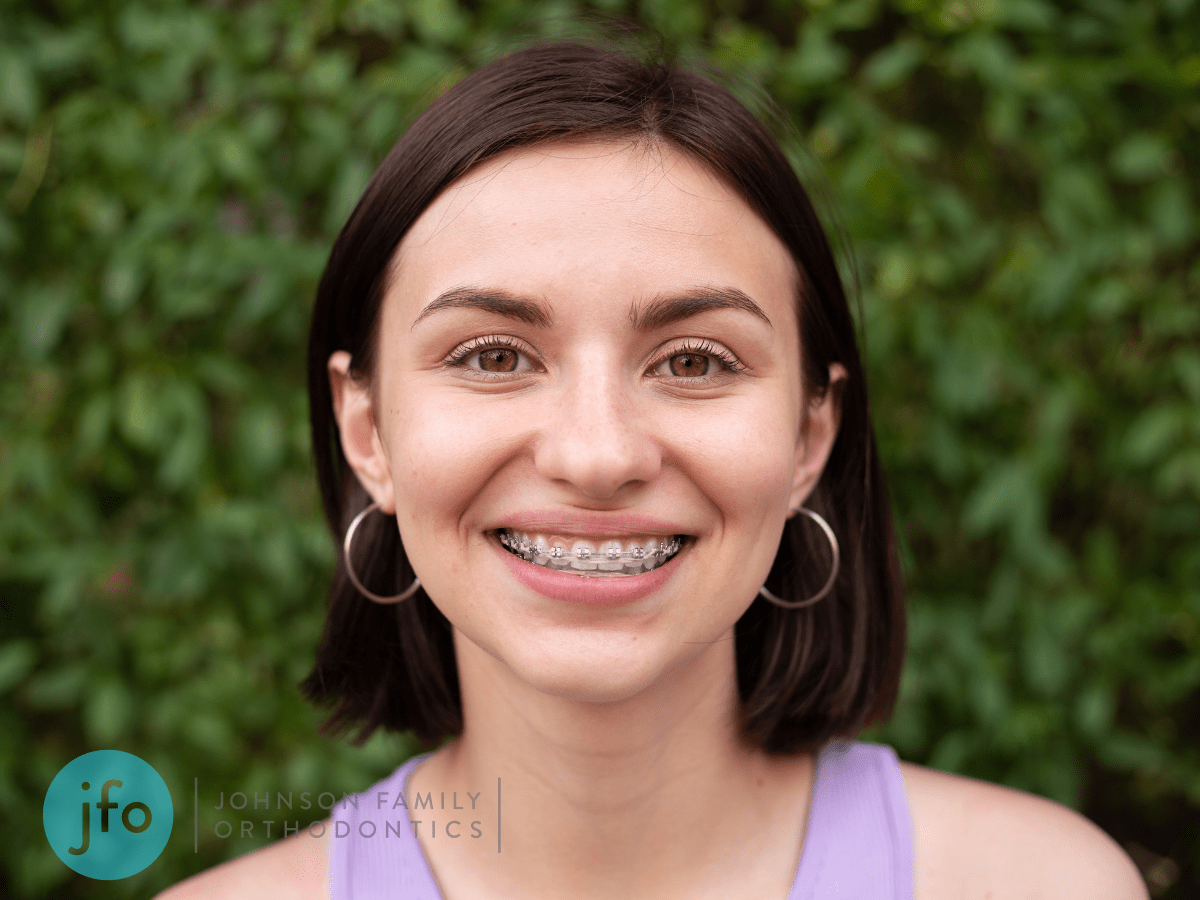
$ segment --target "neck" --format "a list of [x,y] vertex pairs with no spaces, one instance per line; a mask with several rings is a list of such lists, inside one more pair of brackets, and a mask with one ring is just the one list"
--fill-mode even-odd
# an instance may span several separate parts
[[698,782],[745,758],[748,752],[738,741],[736,688],[731,639],[713,644],[679,670],[628,698],[600,703],[551,696],[532,689],[515,678],[505,666],[462,638],[459,659],[464,715],[468,728],[457,745],[458,755],[465,765],[503,765],[516,777],[526,777],[567,802],[602,817],[608,809],[624,816],[649,793],[660,796],[682,778]]
[[[730,847],[791,816],[803,830],[807,783],[800,785],[785,807],[772,806],[771,792],[779,792],[781,783],[810,774],[808,758],[774,759],[740,740],[732,634],[706,647],[684,665],[629,698],[599,703],[554,696],[535,690],[461,634],[455,634],[466,731],[418,772],[419,790],[437,790],[439,785],[502,785],[503,854],[448,861],[441,871],[468,871],[474,864],[493,868],[481,882],[509,884],[514,895],[603,896],[673,895],[686,892],[686,879],[729,854]],[[800,835],[785,825],[786,875],[794,870]],[[432,856],[459,851],[425,843]]]

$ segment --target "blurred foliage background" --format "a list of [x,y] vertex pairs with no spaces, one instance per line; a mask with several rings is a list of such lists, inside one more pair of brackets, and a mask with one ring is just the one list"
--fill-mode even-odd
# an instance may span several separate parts
[[[901,529],[911,594],[912,633],[902,701],[892,725],[871,733],[911,760],[1036,791],[1081,809],[1127,846],[1157,897],[1200,896],[1200,58],[1200,5],[1192,0],[599,0],[269,0],[209,3],[129,0],[0,1],[0,807],[8,826],[0,850],[0,897],[140,897],[267,839],[215,836],[217,793],[361,790],[414,749],[402,737],[378,738],[359,750],[317,735],[318,718],[294,688],[312,661],[334,550],[320,520],[308,444],[302,357],[308,311],[330,244],[375,167],[413,114],[516,31],[553,33],[589,9],[654,25],[673,46],[760,81],[782,104],[827,183],[855,252],[846,275],[860,279],[875,416]],[[176,831],[163,857],[140,876],[108,884],[75,877],[50,851],[39,824],[46,786],[60,767],[80,753],[108,746],[137,753],[161,771],[176,798]],[[198,852],[193,852],[192,793],[200,794]]]

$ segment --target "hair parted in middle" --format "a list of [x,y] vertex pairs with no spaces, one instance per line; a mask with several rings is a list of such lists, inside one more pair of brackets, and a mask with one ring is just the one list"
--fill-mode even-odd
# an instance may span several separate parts
[[[821,602],[802,610],[783,610],[758,597],[736,625],[736,664],[744,739],[773,753],[812,751],[833,737],[852,738],[862,727],[887,719],[894,707],[905,648],[905,604],[888,497],[877,455],[854,324],[829,243],[812,204],[776,138],[732,93],[712,79],[663,59],[584,43],[544,43],[511,53],[479,69],[442,95],[409,127],[382,162],[335,243],[314,306],[308,353],[308,377],[313,445],[325,514],[338,546],[352,518],[371,501],[342,455],[326,364],[334,351],[349,351],[352,377],[370,379],[374,370],[379,312],[398,244],[419,216],[448,186],[484,162],[508,151],[561,142],[621,143],[680,151],[731,186],[775,233],[793,257],[800,275],[796,296],[805,397],[821,397],[830,388],[829,365],[840,362],[849,376],[837,389],[841,423],[829,460],[806,505],[829,521],[842,548],[842,566],[833,589]],[[421,589],[410,601],[391,606],[370,602],[352,585],[340,554],[316,666],[301,686],[310,700],[333,708],[327,730],[356,729],[360,742],[379,728],[411,732],[430,745],[462,731],[462,712],[451,625]],[[825,537],[802,515],[787,522],[768,584],[782,599],[799,600],[820,590],[829,569]],[[373,514],[355,538],[355,568],[363,582],[382,595],[400,593],[414,578],[393,519]]]

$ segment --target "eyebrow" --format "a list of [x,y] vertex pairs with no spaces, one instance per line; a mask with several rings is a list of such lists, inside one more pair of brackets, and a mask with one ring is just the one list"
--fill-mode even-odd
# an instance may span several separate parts
[[730,309],[746,311],[763,320],[769,326],[773,325],[765,312],[746,294],[734,288],[722,287],[708,287],[689,290],[681,294],[655,297],[647,303],[644,310],[639,310],[636,303],[630,308],[630,321],[635,329],[641,331],[651,331],[707,311]]
[[[729,309],[749,312],[771,326],[771,321],[758,304],[739,289],[726,287],[694,288],[679,294],[657,295],[640,308],[636,301],[630,307],[629,320],[636,331],[652,331],[705,312]],[[551,327],[554,318],[545,303],[516,295],[502,289],[460,287],[443,292],[421,311],[412,327],[431,314],[446,309],[478,309],[541,328]]]
[[444,309],[463,308],[479,309],[542,328],[550,327],[554,320],[545,304],[515,295],[501,289],[485,289],[462,287],[449,290],[441,294],[424,308],[413,323],[413,327],[430,314]]

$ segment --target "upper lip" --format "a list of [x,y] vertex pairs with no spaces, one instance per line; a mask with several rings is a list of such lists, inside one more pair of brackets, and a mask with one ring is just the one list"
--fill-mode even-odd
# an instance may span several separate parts
[[505,528],[528,533],[550,534],[565,537],[577,537],[584,538],[598,536],[622,537],[629,536],[670,536],[687,534],[687,529],[675,523],[651,516],[632,513],[602,513],[577,510],[538,510],[517,513],[507,516],[497,528]]

